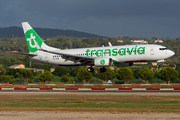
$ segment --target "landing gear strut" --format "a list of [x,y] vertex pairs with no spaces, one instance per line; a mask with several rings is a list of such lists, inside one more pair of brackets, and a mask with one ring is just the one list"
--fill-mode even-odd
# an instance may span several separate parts
[[94,72],[94,68],[91,67],[93,66],[87,68],[88,73],[89,72]]
[[157,68],[160,68],[160,65],[157,61]]
[[102,67],[104,68],[100,68],[100,72],[106,72],[106,68]]

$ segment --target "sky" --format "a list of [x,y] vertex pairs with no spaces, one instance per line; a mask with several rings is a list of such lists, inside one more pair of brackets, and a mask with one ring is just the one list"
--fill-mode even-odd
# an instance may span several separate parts
[[125,36],[136,37],[145,37],[149,38],[153,37],[166,38],[166,37],[175,38],[180,37],[180,0],[0,0],[0,27],[5,27],[16,26],[21,27],[21,22],[28,22],[33,27],[50,28],[54,28],[68,30],[73,30],[86,32],[103,36],[112,37],[121,37]]

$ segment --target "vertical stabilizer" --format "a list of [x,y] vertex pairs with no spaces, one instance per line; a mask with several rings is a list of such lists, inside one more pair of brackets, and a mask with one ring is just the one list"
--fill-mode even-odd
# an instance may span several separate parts
[[29,24],[28,22],[22,22],[22,25],[26,40],[28,47],[30,53],[34,53],[38,51],[37,46],[35,43],[37,43],[39,47],[45,50],[52,50],[50,51],[55,50],[59,50],[61,49],[54,48],[49,46],[45,44],[41,38],[39,36]]
[[36,48],[35,41],[36,41],[40,47],[42,46],[43,42],[43,41],[39,36],[33,29],[29,24],[28,22],[22,22],[22,25],[26,40],[28,47],[30,53],[33,53],[39,50]]

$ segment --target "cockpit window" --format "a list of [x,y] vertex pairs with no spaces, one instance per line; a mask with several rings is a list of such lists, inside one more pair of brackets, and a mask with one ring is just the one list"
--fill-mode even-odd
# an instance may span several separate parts
[[159,48],[159,50],[167,50],[167,48]]

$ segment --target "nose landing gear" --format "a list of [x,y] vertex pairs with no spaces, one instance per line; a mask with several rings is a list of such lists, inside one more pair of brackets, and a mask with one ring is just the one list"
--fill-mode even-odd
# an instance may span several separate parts
[[160,64],[161,63],[157,62],[157,68],[160,68]]

